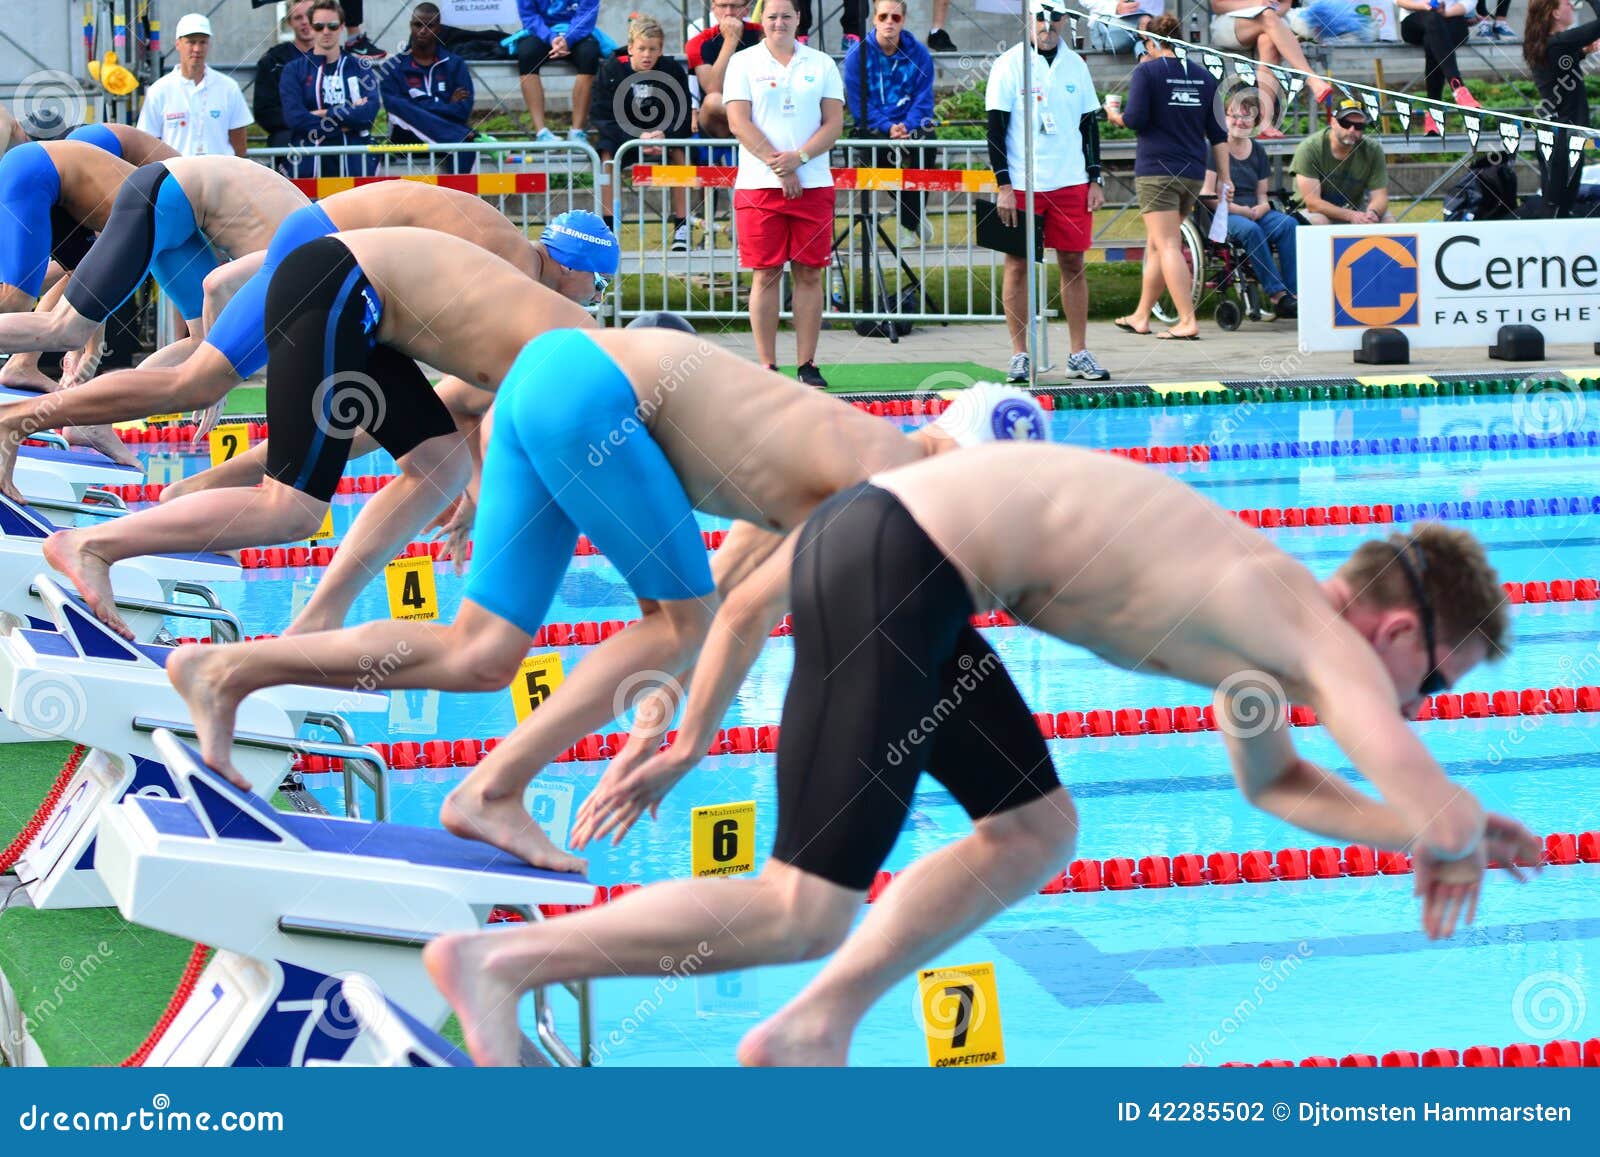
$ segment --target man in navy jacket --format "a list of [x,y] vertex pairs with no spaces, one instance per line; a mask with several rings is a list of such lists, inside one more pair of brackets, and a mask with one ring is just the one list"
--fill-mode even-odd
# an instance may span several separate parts
[[[313,44],[311,52],[286,64],[278,82],[284,119],[291,134],[291,148],[371,144],[371,128],[380,106],[373,64],[341,48],[340,39],[344,20],[341,6],[333,0],[317,0],[311,11]],[[294,168],[296,177],[356,175],[371,175],[377,172],[377,157],[359,155],[325,156],[319,168],[314,157],[301,158]]]
[[[409,50],[384,61],[377,69],[382,73],[381,90],[383,104],[389,115],[390,139],[394,144],[449,143],[471,140],[474,135],[468,124],[473,105],[473,86],[467,62],[444,51],[439,42],[440,10],[435,3],[426,2],[416,5],[411,16]],[[475,156],[470,152],[439,153],[435,163],[445,172],[464,173],[474,170]]]
[[[871,31],[848,51],[840,68],[846,91],[846,105],[854,121],[856,137],[908,142],[934,135],[934,65],[930,52],[905,28],[906,6],[903,0],[875,0]],[[872,149],[860,162],[872,167],[928,168],[927,149],[897,146]],[[898,193],[900,221],[909,230],[926,236],[921,215],[923,194],[916,192]]]

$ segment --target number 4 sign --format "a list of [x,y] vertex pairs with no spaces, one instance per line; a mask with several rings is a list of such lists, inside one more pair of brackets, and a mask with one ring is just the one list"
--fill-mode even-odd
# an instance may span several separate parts
[[434,562],[428,555],[393,560],[384,569],[391,618],[405,620],[429,621],[438,619],[438,603],[434,572]]
[[756,806],[754,800],[692,809],[692,873],[694,877],[738,875],[753,870]]
[[547,652],[524,659],[510,688],[517,720],[519,724],[552,693],[564,680],[564,670],[559,652]]
[[998,994],[992,963],[982,963],[919,971],[918,1009],[927,1044],[929,1063],[931,1067],[962,1067],[1004,1064],[1005,1058]]

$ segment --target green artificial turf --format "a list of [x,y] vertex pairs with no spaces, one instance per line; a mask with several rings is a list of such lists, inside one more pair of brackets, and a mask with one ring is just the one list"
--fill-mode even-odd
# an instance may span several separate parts
[[[960,389],[976,381],[995,379],[998,370],[994,367],[971,362],[935,362],[868,364],[836,364],[823,362],[819,365],[833,392],[881,392]],[[795,368],[789,367],[781,371],[791,377],[795,377]]]
[[265,401],[266,391],[264,386],[253,386],[244,385],[234,388],[227,396],[224,407],[224,416],[264,414],[265,410]]
[[8,844],[31,819],[72,751],[73,745],[61,742],[7,744],[0,747],[0,849]]
[[193,948],[190,942],[127,923],[114,908],[42,911],[14,906],[0,914],[0,967],[15,993],[32,1037],[52,1067],[116,1066],[145,1040],[169,1002]]

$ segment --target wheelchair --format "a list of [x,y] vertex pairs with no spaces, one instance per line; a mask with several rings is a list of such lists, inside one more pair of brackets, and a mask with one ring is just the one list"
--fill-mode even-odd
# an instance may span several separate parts
[[[1210,241],[1208,236],[1214,216],[1215,196],[1200,197],[1193,214],[1180,225],[1180,238],[1183,255],[1191,276],[1191,297],[1198,307],[1210,294],[1219,295],[1214,312],[1215,321],[1222,330],[1237,331],[1246,319],[1257,322],[1276,320],[1270,300],[1253,273],[1245,245],[1229,239],[1219,243]],[[1178,312],[1165,291],[1153,309],[1154,317],[1169,326],[1178,320]],[[1279,200],[1276,196],[1271,199],[1276,208]]]

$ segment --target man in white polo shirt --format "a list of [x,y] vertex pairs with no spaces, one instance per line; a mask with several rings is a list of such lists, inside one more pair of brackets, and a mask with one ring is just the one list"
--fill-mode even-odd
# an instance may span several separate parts
[[254,120],[238,84],[228,76],[206,67],[212,29],[206,16],[191,12],[179,19],[176,30],[179,69],[160,78],[147,90],[137,127],[163,140],[183,156],[231,154],[243,157],[246,151],[246,129]]
[[[1065,0],[1030,0],[1033,45],[1017,44],[995,59],[986,91],[988,153],[998,186],[996,205],[1002,224],[1015,226],[1030,178],[1024,155],[1025,114],[1033,115],[1033,211],[1044,218],[1044,246],[1057,252],[1063,308],[1072,350],[1065,369],[1069,376],[1102,381],[1111,376],[1086,348],[1088,297],[1083,258],[1093,239],[1093,212],[1103,204],[1097,114],[1100,106],[1087,64],[1061,41],[1060,28],[1066,13]],[[1024,258],[1007,254],[1004,259],[1003,300],[1014,351],[1007,379],[1020,383],[1031,378],[1026,343],[1027,271]],[[1032,93],[1023,92],[1023,52],[1032,51]]]

